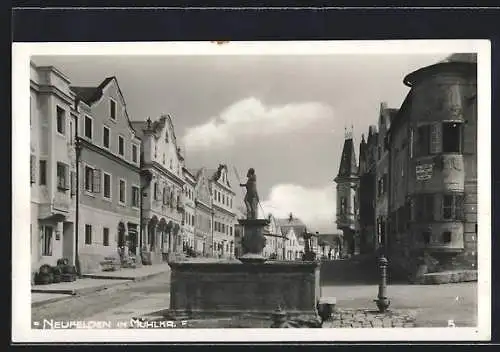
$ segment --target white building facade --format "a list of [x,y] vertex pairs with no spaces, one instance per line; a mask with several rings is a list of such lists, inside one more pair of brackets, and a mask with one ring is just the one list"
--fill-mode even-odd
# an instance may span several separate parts
[[213,222],[213,237],[212,242],[213,250],[212,252],[214,256],[222,258],[233,258],[235,245],[234,232],[234,227],[236,223],[236,214],[233,205],[235,193],[232,189],[228,175],[228,169],[226,165],[220,164],[211,179],[212,203],[214,215]]
[[65,75],[53,67],[38,67],[33,63],[30,63],[30,162],[31,216],[30,226],[31,260],[32,272],[36,272],[42,264],[56,265],[58,259],[67,258],[71,263],[75,264],[75,205],[76,197],[75,170],[75,135],[76,113],[74,109],[74,100],[75,96],[70,89],[70,81]]
[[153,122],[150,118],[144,122],[134,122],[133,125],[136,131],[140,133],[142,138],[141,167],[143,174],[148,175],[148,180],[143,193],[142,211],[143,221],[143,255],[154,265],[168,260],[169,256],[182,253],[184,236],[182,223],[184,215],[184,189],[185,183],[183,175],[184,160],[177,144],[173,123],[170,115],[163,115]]

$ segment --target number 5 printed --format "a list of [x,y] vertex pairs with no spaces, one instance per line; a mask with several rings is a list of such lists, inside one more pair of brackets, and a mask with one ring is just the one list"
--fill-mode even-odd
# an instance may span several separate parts
[[454,320],[448,320],[448,327],[455,327],[455,323]]

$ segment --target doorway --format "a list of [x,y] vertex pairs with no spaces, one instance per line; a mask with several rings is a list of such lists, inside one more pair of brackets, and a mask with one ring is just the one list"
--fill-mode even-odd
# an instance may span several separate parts
[[72,265],[74,265],[75,249],[74,225],[73,222],[63,222],[62,246],[62,254],[63,258],[67,258]]

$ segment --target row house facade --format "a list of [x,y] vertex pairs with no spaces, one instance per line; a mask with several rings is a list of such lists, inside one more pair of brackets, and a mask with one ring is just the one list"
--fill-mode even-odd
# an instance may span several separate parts
[[272,258],[276,260],[284,260],[286,253],[286,236],[282,232],[278,220],[271,214],[269,214],[268,219],[269,223],[264,230],[264,234],[266,238],[266,243],[263,252],[264,257],[268,258]]
[[389,108],[386,102],[381,102],[378,123],[378,134],[376,150],[376,182],[375,205],[375,217],[377,241],[376,242],[376,249],[380,248],[389,250],[388,231],[389,211],[388,207],[389,203],[388,197],[389,191],[389,157],[388,138],[391,122],[398,113],[398,109]]
[[377,139],[378,135],[376,126],[370,126],[368,133],[367,141],[363,133],[359,151],[359,185],[357,197],[359,200],[359,211],[357,215],[357,220],[359,223],[359,233],[360,241],[359,246],[360,253],[368,253],[373,251],[377,246],[376,230],[375,219],[374,204],[376,185],[376,163]]
[[183,245],[183,249],[197,252],[200,254],[203,252],[197,250],[195,235],[196,225],[195,227],[196,222],[195,218],[196,214],[196,203],[195,205],[196,196],[195,192],[196,186],[196,176],[191,173],[187,168],[183,167],[183,177],[185,181],[184,190],[184,203],[183,232],[184,236]]
[[142,242],[143,254],[153,265],[168,260],[171,255],[183,253],[184,229],[183,223],[184,213],[184,197],[185,183],[183,170],[184,166],[184,159],[177,144],[173,123],[170,115],[163,115],[154,121],[150,119],[139,122],[134,122],[133,126],[140,135],[142,140],[142,145],[140,157],[142,173],[148,179],[143,182],[142,207]]
[[124,98],[115,77],[109,77],[96,87],[84,87],[72,86],[71,90],[75,93],[79,117],[77,125],[78,159],[78,220],[77,235],[80,270],[84,273],[98,271],[104,257],[116,257],[118,252],[136,255],[138,250],[139,210],[140,167],[139,160],[141,141],[131,126]]
[[213,255],[224,258],[234,257],[234,250],[235,246],[234,235],[234,227],[236,223],[236,215],[233,202],[235,197],[235,193],[230,185],[227,165],[221,163],[215,171],[211,171],[212,175],[210,182],[212,195],[213,217],[213,228],[212,251]]
[[38,66],[31,62],[30,67],[30,154],[31,217],[30,224],[31,262],[32,271],[36,271],[42,264],[55,265],[58,259],[65,257],[75,264],[75,219],[76,191],[75,176],[76,172],[75,155],[75,131],[77,120],[74,102],[75,96],[70,87],[70,81],[66,76],[54,67]]
[[210,179],[211,175],[209,175],[206,168],[201,168],[190,172],[195,175],[196,183],[194,188],[195,200],[195,216],[194,220],[195,230],[195,252],[203,256],[212,256],[213,233],[214,233],[213,223],[214,214],[212,205],[213,201],[211,194],[211,184]]

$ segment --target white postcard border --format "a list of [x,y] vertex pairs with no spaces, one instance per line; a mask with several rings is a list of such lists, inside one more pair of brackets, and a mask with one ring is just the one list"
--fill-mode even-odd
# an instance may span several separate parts
[[[104,43],[13,43],[12,60],[12,84],[13,90],[12,113],[12,176],[13,180],[12,253],[12,341],[18,342],[193,342],[310,341],[451,341],[489,340],[491,336],[491,142],[490,134],[491,122],[491,43],[487,40],[399,40],[395,41],[373,41],[231,42],[220,45],[213,42],[138,42]],[[478,210],[478,326],[474,328],[419,328],[363,329],[361,334],[359,329],[207,329],[115,330],[31,330],[31,302],[29,224],[26,218],[30,211],[29,166],[30,147],[25,138],[30,135],[29,118],[29,93],[30,59],[32,55],[270,55],[396,54],[448,54],[454,52],[478,52],[478,128]]]

